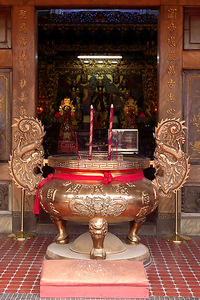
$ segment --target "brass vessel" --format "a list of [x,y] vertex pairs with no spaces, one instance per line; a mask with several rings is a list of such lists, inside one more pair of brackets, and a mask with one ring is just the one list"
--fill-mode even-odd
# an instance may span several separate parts
[[[150,166],[149,159],[137,157],[127,157],[122,155],[118,155],[118,159],[107,160],[107,153],[94,153],[92,160],[88,160],[87,153],[80,153],[79,157],[71,155],[67,155],[53,156],[48,158],[48,164],[55,169],[55,174],[69,174],[66,180],[63,179],[53,178],[42,186],[39,191],[40,204],[45,211],[49,213],[58,230],[58,234],[56,238],[56,243],[64,244],[68,242],[68,234],[66,228],[66,221],[85,222],[89,222],[89,231],[93,241],[93,247],[90,253],[90,258],[106,258],[103,244],[105,236],[108,230],[108,223],[113,223],[130,222],[130,229],[126,239],[130,243],[139,243],[139,238],[136,233],[148,214],[152,212],[157,206],[158,202],[157,195],[157,189],[153,182],[143,177],[142,170]],[[127,175],[130,176],[131,181],[122,181]]]

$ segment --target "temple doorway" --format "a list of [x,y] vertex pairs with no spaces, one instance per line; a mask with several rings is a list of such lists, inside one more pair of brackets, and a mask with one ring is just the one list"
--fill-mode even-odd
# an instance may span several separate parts
[[[133,10],[121,9],[82,9],[76,10],[50,9],[37,11],[38,33],[38,96],[37,109],[38,117],[45,127],[46,135],[44,141],[45,157],[62,152],[77,152],[77,146],[79,151],[88,150],[89,136],[90,104],[94,106],[94,150],[106,152],[107,146],[110,104],[114,105],[113,129],[136,129],[138,133],[138,154],[153,159],[154,145],[153,133],[157,120],[158,100],[157,63],[158,10],[150,9],[137,9]],[[69,136],[71,132],[62,132],[65,108],[71,106],[70,126],[75,133],[71,148],[62,143],[63,136]],[[40,223],[50,222],[48,217],[43,211],[40,217]],[[155,222],[156,212],[148,217],[150,222]],[[52,171],[47,168],[44,168],[44,175]]]

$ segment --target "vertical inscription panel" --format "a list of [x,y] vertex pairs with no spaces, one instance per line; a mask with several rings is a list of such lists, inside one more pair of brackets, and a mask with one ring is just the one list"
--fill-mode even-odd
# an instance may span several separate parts
[[[34,5],[23,5],[25,6],[14,5],[12,8],[12,22],[14,25],[12,29],[12,38],[13,60],[13,92],[12,115],[12,123],[15,123],[14,119],[26,115],[31,116],[35,116],[36,84],[36,13]],[[21,206],[20,203],[20,190],[14,185],[12,186],[13,190],[13,211],[19,211]],[[32,210],[34,201],[34,196],[29,196],[31,197],[26,197],[26,203],[25,210]],[[15,140],[15,128],[13,128],[12,133],[12,140],[13,142],[12,147],[15,148],[17,144]],[[26,1],[22,1],[23,3],[28,2]]]
[[13,6],[13,24],[15,24],[12,31],[13,37],[13,103],[13,117],[17,117],[25,115],[34,116],[35,114],[35,106],[36,84],[36,34],[35,7],[29,6]]
[[[159,45],[159,106],[158,104],[159,122],[163,119],[182,118],[182,47],[183,37],[182,39],[183,18],[182,14],[183,10],[182,6],[172,5],[160,5],[160,16]],[[169,214],[174,213],[174,194],[170,198],[166,197],[160,197],[159,205],[158,209],[159,215],[164,214]]]
[[0,49],[5,49],[11,48],[11,13],[9,8],[0,8]]
[[0,69],[0,161],[6,161],[10,158],[9,157],[11,150],[11,70],[6,70]]
[[191,164],[200,164],[200,71],[188,70],[183,72],[183,83],[184,89],[183,93],[184,101],[183,105],[184,107],[184,118],[186,121],[186,125],[188,129],[186,133],[186,153],[189,155]]
[[182,117],[182,52],[182,25],[183,27],[182,6],[175,6],[160,6],[160,22],[159,51],[160,55],[159,70],[159,120],[167,118],[173,118]]

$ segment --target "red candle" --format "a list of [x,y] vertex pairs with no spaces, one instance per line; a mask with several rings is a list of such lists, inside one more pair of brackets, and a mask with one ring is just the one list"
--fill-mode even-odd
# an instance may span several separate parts
[[110,118],[109,125],[108,140],[108,160],[112,159],[111,158],[111,148],[112,138],[112,134],[113,118],[113,104],[111,104],[110,111]]
[[93,105],[91,105],[90,108],[90,129],[89,144],[89,157],[88,157],[90,161],[92,158],[92,151],[93,135]]

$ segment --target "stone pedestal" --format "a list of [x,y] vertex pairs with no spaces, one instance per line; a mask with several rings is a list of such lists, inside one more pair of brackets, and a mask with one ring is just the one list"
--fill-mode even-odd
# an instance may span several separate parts
[[[107,233],[104,243],[104,247],[106,254],[106,260],[109,261],[122,260],[122,261],[126,260],[130,260],[141,261],[146,266],[151,263],[151,259],[149,251],[147,247],[141,243],[133,245],[127,244],[111,233]],[[62,245],[54,243],[50,244],[47,249],[46,254],[46,259],[53,260],[73,259],[80,260],[91,260],[90,256],[90,252],[92,247],[92,241],[89,233],[84,233],[77,238],[73,241],[67,244]]]

